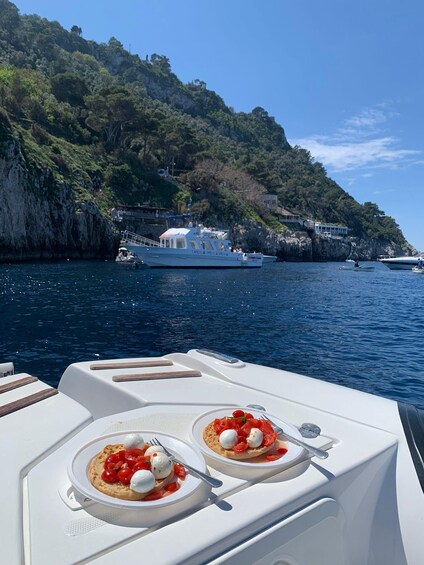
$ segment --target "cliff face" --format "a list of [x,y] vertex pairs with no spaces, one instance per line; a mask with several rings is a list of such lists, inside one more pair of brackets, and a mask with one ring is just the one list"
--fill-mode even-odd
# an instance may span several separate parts
[[109,223],[104,219],[93,202],[76,202],[69,186],[55,183],[50,171],[35,171],[28,168],[22,154],[19,141],[15,138],[10,138],[1,144],[0,157],[0,261],[17,261],[37,259],[84,258],[109,258],[113,256],[116,246],[116,239]]
[[[95,203],[90,201],[78,202],[69,186],[64,183],[57,183],[49,169],[42,171],[29,168],[22,153],[18,138],[9,136],[0,143],[0,262],[46,259],[112,259],[116,254],[119,241],[111,222],[102,216]],[[247,250],[277,255],[280,260],[293,261],[344,261],[347,257],[362,260],[375,260],[380,255],[410,255],[416,251],[410,246],[401,246],[386,242],[352,238],[347,241],[323,238],[314,234],[310,235],[304,231],[287,231],[279,233],[259,225],[251,220],[241,225],[233,226],[231,234],[233,244]]]
[[287,231],[281,234],[276,233],[250,222],[243,225],[234,226],[232,230],[232,238],[235,245],[249,251],[261,251],[267,254],[277,255],[280,260],[293,261],[344,261],[348,258],[360,260],[376,260],[380,255],[391,256],[411,255],[417,252],[409,243],[404,246],[396,245],[389,241],[377,241],[369,239],[350,238],[346,240],[333,238],[329,239],[315,234],[310,235],[304,231]]

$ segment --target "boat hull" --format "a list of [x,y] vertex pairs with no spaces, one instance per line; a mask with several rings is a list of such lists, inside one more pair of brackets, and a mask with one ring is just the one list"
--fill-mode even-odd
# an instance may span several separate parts
[[392,270],[411,270],[415,266],[417,266],[419,259],[418,257],[395,257],[397,258],[382,259],[379,261]]
[[367,272],[374,271],[374,267],[372,266],[364,266],[354,267],[342,266],[344,267],[339,267],[340,270],[356,271],[360,272],[362,271]]
[[127,245],[127,247],[141,259],[144,265],[153,268],[218,268],[222,269],[233,268],[258,268],[262,267],[262,256],[259,254],[249,254],[228,252],[202,251],[190,251],[174,249],[170,253],[167,248],[149,247],[145,247],[134,245]]

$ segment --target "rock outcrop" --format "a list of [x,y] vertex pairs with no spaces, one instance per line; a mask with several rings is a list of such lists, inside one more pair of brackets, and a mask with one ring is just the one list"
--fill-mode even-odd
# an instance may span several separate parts
[[116,238],[111,225],[101,214],[93,202],[77,202],[70,187],[64,183],[60,184],[56,183],[50,170],[30,170],[23,156],[18,138],[11,137],[1,143],[0,160],[0,261],[18,261],[40,259],[81,258],[109,258],[113,256],[117,245]]
[[310,231],[293,231],[289,229],[279,234],[252,222],[246,222],[245,224],[233,226],[231,233],[232,239],[236,246],[251,251],[261,251],[267,254],[277,255],[279,260],[290,261],[344,261],[348,258],[360,260],[376,260],[381,256],[413,255],[417,251],[410,245],[401,246],[389,241],[380,241],[369,239],[347,238],[330,238],[321,236]]

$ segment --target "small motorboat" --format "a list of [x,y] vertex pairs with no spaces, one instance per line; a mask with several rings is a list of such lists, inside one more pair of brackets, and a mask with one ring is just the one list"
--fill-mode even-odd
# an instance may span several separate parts
[[138,256],[123,246],[121,246],[118,251],[118,254],[115,260],[118,264],[124,265],[137,266],[142,263]]
[[412,268],[412,272],[416,274],[424,274],[424,268],[422,267],[415,266],[413,267]]
[[339,267],[340,270],[359,271],[374,271],[375,267],[373,266],[364,266],[360,265],[358,266],[345,266]]

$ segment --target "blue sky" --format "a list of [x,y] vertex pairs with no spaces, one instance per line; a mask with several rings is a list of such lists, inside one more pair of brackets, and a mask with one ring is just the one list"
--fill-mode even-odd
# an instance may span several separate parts
[[18,0],[14,2],[22,14],[37,14],[50,20],[56,20],[68,30],[74,24],[81,27],[85,38],[105,43],[114,35],[129,50],[143,57],[155,53],[169,57],[173,71],[184,82],[201,79],[237,111],[250,111],[257,106],[265,108],[285,130],[289,143],[307,148],[315,159],[323,163],[329,175],[359,202],[373,201],[388,215],[394,217],[409,242],[419,250],[424,250],[424,230],[421,225],[424,212],[424,103],[424,3],[419,0],[320,0],[122,0]]

